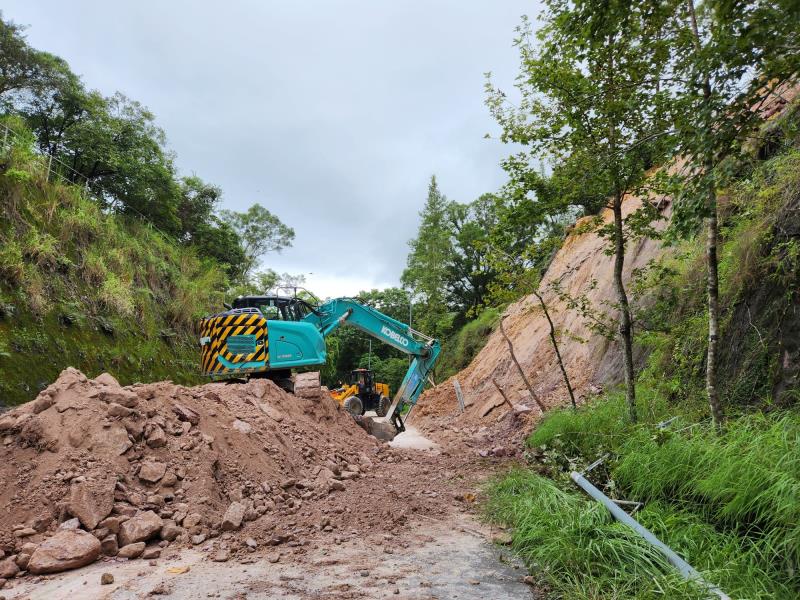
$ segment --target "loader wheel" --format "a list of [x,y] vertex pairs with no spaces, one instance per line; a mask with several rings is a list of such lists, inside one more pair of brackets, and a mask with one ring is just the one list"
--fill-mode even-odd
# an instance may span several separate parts
[[391,402],[390,398],[382,395],[379,400],[376,409],[376,413],[378,417],[382,417],[386,416],[391,406]]
[[363,404],[360,398],[356,396],[351,396],[344,401],[344,407],[348,412],[354,416],[361,416],[364,412]]

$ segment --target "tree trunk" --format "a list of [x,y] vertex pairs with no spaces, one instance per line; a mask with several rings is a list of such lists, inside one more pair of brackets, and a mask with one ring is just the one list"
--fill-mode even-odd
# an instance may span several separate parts
[[[717,388],[717,375],[718,357],[717,350],[719,338],[719,289],[717,245],[718,239],[718,223],[716,190],[712,178],[708,181],[706,226],[707,230],[706,257],[707,269],[707,300],[709,316],[706,377],[706,389],[712,420],[719,430],[724,419]],[[695,47],[698,52],[703,48],[698,26],[693,0],[687,0],[691,26]],[[702,90],[704,103],[709,105],[712,95],[711,80],[706,76],[703,81]],[[710,177],[714,166],[712,156],[706,155],[704,162],[704,177]]]
[[709,215],[706,220],[707,230],[706,258],[707,262],[707,282],[708,322],[708,336],[706,382],[706,389],[712,418],[717,429],[721,428],[723,417],[722,409],[720,404],[717,386],[718,343],[719,339],[719,287],[717,245],[718,235],[718,226],[716,193],[711,183],[709,194]]
[[620,317],[619,330],[623,345],[623,351],[624,373],[626,389],[626,398],[631,422],[635,423],[637,419],[635,384],[635,378],[632,354],[632,348],[633,330],[629,304],[623,281],[623,273],[625,254],[625,243],[623,231],[622,202],[623,196],[618,193],[614,200],[613,206],[615,255],[614,270],[614,283],[620,310]]
[[549,325],[549,330],[551,342],[553,346],[566,388],[568,392],[573,409],[577,409],[576,401],[574,395],[573,389],[570,382],[567,372],[564,365],[557,341],[555,328],[544,300],[537,290],[532,291],[539,301]]

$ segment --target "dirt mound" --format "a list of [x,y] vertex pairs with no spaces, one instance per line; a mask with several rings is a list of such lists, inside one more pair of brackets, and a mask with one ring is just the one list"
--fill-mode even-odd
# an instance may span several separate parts
[[336,508],[330,500],[392,451],[367,434],[329,397],[306,399],[287,394],[269,380],[254,380],[244,384],[214,383],[188,389],[168,382],[122,387],[107,373],[92,380],[70,367],[34,400],[0,416],[0,577],[14,577],[19,570],[53,572],[85,563],[97,549],[84,537],[88,531],[101,543],[104,555],[154,558],[167,545],[199,545],[216,538],[248,537],[248,545],[292,544],[304,530],[318,529],[325,513]]

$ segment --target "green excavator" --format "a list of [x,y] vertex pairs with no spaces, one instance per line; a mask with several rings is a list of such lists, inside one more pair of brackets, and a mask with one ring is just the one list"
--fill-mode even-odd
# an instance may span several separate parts
[[441,350],[439,341],[413,329],[409,326],[351,298],[337,298],[314,305],[300,298],[274,295],[240,296],[223,312],[203,318],[200,323],[202,373],[214,379],[267,377],[286,387],[291,379],[292,369],[323,365],[327,358],[325,338],[342,325],[352,326],[411,356],[409,368],[389,407],[385,409],[385,417],[399,432],[405,429],[400,416],[406,406],[411,407],[415,404],[436,363]]

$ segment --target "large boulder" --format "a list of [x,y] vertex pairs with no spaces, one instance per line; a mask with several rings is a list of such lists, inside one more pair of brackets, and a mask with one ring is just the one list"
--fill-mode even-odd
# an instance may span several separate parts
[[245,512],[245,506],[238,502],[233,502],[227,510],[223,518],[222,525],[222,531],[233,531],[237,530],[241,527]]
[[120,525],[118,537],[120,547],[135,543],[146,541],[160,532],[163,525],[163,521],[154,511],[145,511],[137,514]]
[[112,478],[100,477],[92,477],[71,486],[68,504],[68,512],[79,519],[81,524],[88,530],[93,530],[98,526],[99,522],[106,518],[112,511],[114,502],[115,482]]
[[89,533],[81,530],[59,530],[50,538],[37,547],[30,559],[27,568],[33,574],[40,574],[55,573],[85,566],[95,561],[100,555],[101,545],[100,541]]

